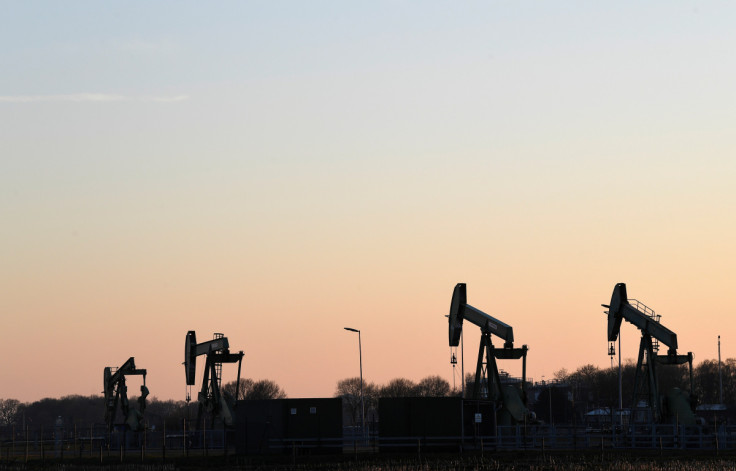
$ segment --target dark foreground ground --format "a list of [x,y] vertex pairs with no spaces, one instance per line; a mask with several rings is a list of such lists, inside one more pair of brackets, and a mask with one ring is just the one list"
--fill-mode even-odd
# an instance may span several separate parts
[[299,471],[443,471],[458,470],[469,471],[478,470],[563,471],[612,470],[635,471],[644,470],[660,471],[681,470],[685,471],[736,470],[736,453],[647,452],[608,451],[603,453],[581,452],[545,452],[507,452],[478,455],[405,455],[301,456],[237,457],[183,458],[162,462],[133,463],[103,462],[92,460],[68,460],[63,462],[51,460],[23,462],[0,461],[0,471],[44,470],[57,471],[190,471],[210,469],[225,471],[251,471],[268,470]]

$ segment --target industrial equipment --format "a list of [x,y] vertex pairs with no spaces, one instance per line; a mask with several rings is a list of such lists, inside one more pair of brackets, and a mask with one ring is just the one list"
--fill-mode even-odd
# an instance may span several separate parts
[[[660,323],[661,316],[655,314],[653,310],[636,300],[627,298],[626,283],[618,283],[613,290],[610,305],[601,304],[608,309],[608,342],[614,342],[618,336],[623,319],[636,326],[641,332],[641,338],[635,375],[632,408],[637,408],[643,399],[651,411],[651,421],[656,422],[668,421],[685,425],[691,425],[695,423],[694,411],[697,404],[696,398],[693,394],[693,356],[691,352],[683,355],[677,353],[678,343],[676,334]],[[670,391],[664,395],[659,393],[658,365],[681,365],[686,363],[689,367],[690,392],[689,399],[680,391]],[[668,350],[666,355],[657,354],[659,342],[667,346]]]
[[[105,418],[108,429],[111,432],[114,426],[117,413],[118,402],[124,418],[124,424],[127,430],[138,431],[142,426],[143,413],[146,407],[146,401],[149,391],[145,384],[147,371],[144,369],[136,369],[134,357],[130,357],[123,365],[118,368],[110,367],[104,367],[104,380],[103,380],[106,410],[105,414]],[[129,402],[127,395],[126,377],[131,375],[143,375],[143,384],[140,389],[142,393],[138,399],[139,409],[131,408]]]
[[[514,339],[512,327],[489,315],[467,304],[466,283],[459,283],[454,287],[449,317],[449,346],[454,347],[459,345],[464,319],[481,328],[481,338],[472,397],[477,400],[484,399],[495,402],[498,412],[498,424],[511,424],[523,422],[527,413],[526,402],[526,358],[528,349],[527,344],[518,349],[513,346]],[[496,359],[522,359],[522,371],[521,392],[512,385],[501,385]],[[504,340],[503,348],[495,348],[491,338],[492,334]]]
[[202,427],[205,412],[211,415],[211,427],[215,427],[215,421],[220,420],[227,426],[231,426],[233,422],[232,404],[226,401],[221,389],[222,373],[222,363],[238,363],[238,373],[236,385],[236,402],[239,389],[242,360],[244,352],[230,353],[228,339],[222,333],[215,333],[213,340],[197,344],[195,331],[190,331],[186,334],[185,351],[185,363],[184,361],[187,389],[187,401],[190,400],[189,387],[195,384],[196,362],[198,356],[207,355],[201,389],[198,395],[198,410],[196,428]]

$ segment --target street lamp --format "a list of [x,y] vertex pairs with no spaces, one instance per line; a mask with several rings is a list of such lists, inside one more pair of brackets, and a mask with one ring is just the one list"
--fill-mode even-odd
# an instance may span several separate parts
[[357,332],[359,337],[359,347],[360,369],[360,377],[361,399],[361,430],[363,435],[365,434],[364,419],[364,404],[363,385],[362,362],[362,346],[361,339],[360,330],[348,327],[344,327],[345,330],[353,332]]

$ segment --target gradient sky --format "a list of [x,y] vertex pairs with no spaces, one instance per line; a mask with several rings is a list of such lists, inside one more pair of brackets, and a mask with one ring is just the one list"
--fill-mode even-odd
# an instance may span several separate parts
[[[609,366],[603,308],[617,282],[627,282],[629,294],[654,308],[698,362],[717,357],[717,336],[721,334],[723,358],[736,357],[734,298],[736,251],[736,133],[736,3],[715,1],[589,2],[462,1],[388,1],[367,2],[285,1],[190,2],[4,1],[0,18],[0,397],[25,400],[102,392],[102,368],[121,365],[130,355],[146,370],[152,396],[184,400],[183,343],[189,329],[202,341],[221,331],[245,354],[243,376],[276,380],[292,398],[332,396],[337,380],[358,374],[358,339],[343,326],[362,329],[364,378],[377,382],[439,374],[452,382],[446,318],[454,284],[467,282],[469,303],[513,326],[517,345],[529,345],[528,375],[536,380],[586,364]],[[466,326],[466,371],[473,370],[480,331]],[[622,329],[624,358],[636,357],[639,334],[627,323]],[[501,367],[519,375],[520,365],[503,361]],[[237,369],[225,364],[224,380],[234,379]]]

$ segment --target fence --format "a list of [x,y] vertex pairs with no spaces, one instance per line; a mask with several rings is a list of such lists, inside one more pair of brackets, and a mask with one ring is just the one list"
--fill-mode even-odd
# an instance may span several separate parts
[[388,437],[370,433],[363,434],[353,429],[347,431],[342,439],[332,440],[303,438],[270,440],[270,451],[300,453],[306,453],[317,448],[339,447],[343,453],[360,452],[408,452],[504,450],[581,450],[620,449],[703,450],[736,450],[736,426],[722,426],[716,429],[698,426],[677,426],[673,425],[635,426],[605,431],[596,431],[580,427],[566,426],[519,426],[499,427],[496,435],[458,436],[418,436]]
[[605,431],[592,431],[586,428],[567,426],[527,426],[520,425],[507,427],[499,426],[495,436],[435,437],[382,437],[378,439],[381,451],[396,448],[406,449],[410,447],[427,450],[439,449],[476,450],[574,450],[616,449],[709,450],[736,450],[736,426],[721,426],[717,429],[699,426],[654,425],[639,425]]
[[133,460],[162,459],[187,456],[227,455],[235,441],[234,432],[221,430],[189,431],[180,430],[172,432],[149,430],[134,432],[123,430],[108,431],[105,427],[98,426],[86,427],[55,427],[8,427],[0,428],[0,459],[7,461],[60,460],[79,458],[91,458],[103,461],[117,460],[121,462]]
[[[499,427],[496,436],[483,436],[385,437],[368,431],[364,434],[355,428],[347,429],[343,437],[338,439],[296,438],[270,439],[265,453],[300,454],[323,453],[370,453],[456,451],[537,450],[657,449],[664,450],[736,450],[736,426],[721,426],[716,429],[701,426],[639,425],[605,431],[568,426],[520,426]],[[109,432],[103,427],[74,427],[10,427],[0,428],[0,460],[10,461],[93,459],[102,462],[141,462],[171,458],[192,457],[223,456],[234,453],[238,439],[235,431],[212,430],[202,431],[177,431],[150,430],[135,432],[120,430]]]

